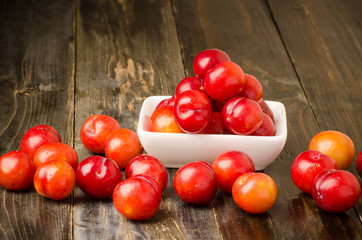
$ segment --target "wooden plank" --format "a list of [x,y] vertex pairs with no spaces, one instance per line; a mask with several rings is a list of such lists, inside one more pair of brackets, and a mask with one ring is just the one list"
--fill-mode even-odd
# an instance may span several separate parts
[[[73,113],[74,109],[73,54],[73,1],[1,1],[0,6],[0,86],[0,154],[19,149],[20,141],[24,133],[33,126],[41,124],[49,124],[58,130],[64,143],[73,145]],[[42,197],[36,193],[34,189],[16,193],[0,188],[0,239],[70,239],[72,232],[72,196],[62,201],[53,201]]]
[[[222,235],[226,238],[235,239],[263,237],[267,238],[300,239],[310,238],[315,239],[355,237],[359,238],[361,229],[356,224],[356,216],[353,210],[341,215],[332,215],[319,210],[311,197],[301,193],[293,184],[290,177],[290,168],[293,160],[298,154],[307,149],[311,138],[320,128],[302,88],[297,75],[271,16],[268,6],[264,1],[193,1],[187,2],[174,0],[175,15],[183,57],[186,68],[186,75],[192,75],[192,61],[198,52],[207,48],[220,48],[227,52],[233,61],[239,64],[245,71],[254,75],[260,80],[264,88],[264,99],[280,101],[286,106],[288,121],[288,138],[285,148],[277,160],[263,171],[268,174],[274,179],[278,187],[278,196],[276,204],[265,215],[258,218],[249,215],[236,208],[228,195],[220,194],[214,202],[214,209]],[[253,235],[259,233],[254,230],[262,230],[260,234],[266,234],[262,236]],[[277,6],[285,4],[285,1],[279,1]],[[290,22],[289,18],[282,21]],[[245,225],[250,226],[245,231]],[[295,31],[301,31],[297,27]]]
[[[284,3],[284,1],[270,0],[270,5],[276,20],[277,24],[290,56],[317,120],[321,130],[336,130],[346,133],[354,142],[357,155],[362,149],[362,140],[361,136],[362,128],[362,69],[362,51],[361,47],[362,31],[361,25],[362,19],[361,11],[362,7],[362,1],[315,1],[303,0]],[[362,202],[361,198],[356,207],[359,214],[359,220],[362,221]],[[356,160],[348,170],[355,174],[360,179],[356,170]],[[361,222],[358,224],[358,219],[354,219],[357,229],[361,230]]]
[[361,1],[316,1],[302,0],[291,3],[285,4],[277,0],[270,0],[270,5],[291,58],[318,122],[322,130],[333,129],[344,132],[354,140],[357,149],[362,149],[362,140],[359,134],[362,130],[361,122],[362,110],[362,87],[361,66],[362,62],[361,49],[362,28],[360,26],[362,19],[360,12],[362,5]]
[[[171,6],[169,1],[100,1],[79,1],[77,8],[77,51],[75,127],[75,145],[81,160],[93,154],[85,150],[79,138],[79,131],[84,120],[91,115],[99,113],[109,115],[117,119],[122,127],[136,130],[140,108],[144,99],[151,95],[172,95],[177,83],[184,77],[184,70]],[[94,239],[101,235],[103,238],[128,239],[144,238],[149,239],[166,239],[201,238],[214,239],[218,236],[212,211],[208,208],[202,209],[196,209],[185,204],[177,197],[173,187],[173,178],[176,170],[169,169],[169,183],[163,195],[163,200],[157,214],[147,221],[141,222],[130,221],[123,217],[114,207],[111,199],[100,201],[94,201],[87,197],[77,188],[75,195],[74,222],[74,239]]]

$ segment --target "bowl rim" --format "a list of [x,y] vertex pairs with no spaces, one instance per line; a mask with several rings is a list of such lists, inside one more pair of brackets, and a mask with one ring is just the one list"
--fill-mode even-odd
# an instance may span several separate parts
[[[148,112],[152,114],[158,103],[163,100],[173,96],[165,96],[158,95],[154,96],[149,96],[144,100],[140,111],[138,124],[137,131],[140,136],[144,135],[148,136],[150,135],[159,138],[168,137],[171,133],[173,137],[188,139],[191,136],[201,139],[205,137],[210,138],[216,138],[220,140],[224,139],[237,138],[239,141],[243,138],[251,140],[253,139],[257,139],[265,141],[277,141],[281,140],[286,139],[287,135],[287,130],[286,111],[283,103],[276,101],[264,100],[269,107],[272,106],[271,108],[276,108],[280,109],[279,116],[276,116],[272,109],[275,119],[276,133],[274,136],[260,136],[248,135],[226,134],[201,134],[179,133],[172,133],[156,132],[152,132],[144,128],[146,119],[146,113]],[[151,104],[152,109],[148,108]],[[151,118],[151,115],[147,116]]]

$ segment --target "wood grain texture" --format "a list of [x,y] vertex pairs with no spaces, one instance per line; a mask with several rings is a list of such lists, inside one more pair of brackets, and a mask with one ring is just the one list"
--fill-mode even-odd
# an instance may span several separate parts
[[[354,142],[357,155],[362,148],[361,136],[362,128],[362,51],[361,47],[362,39],[361,15],[362,1],[296,1],[285,4],[277,0],[270,0],[270,6],[285,44],[299,77],[301,83],[315,115],[321,130],[336,130],[347,134]],[[361,197],[355,209],[359,212],[359,218],[353,219],[361,235],[362,210],[362,202]],[[356,170],[356,160],[348,170],[355,174],[360,179]]]
[[[273,19],[268,5],[263,1],[228,1],[227,3],[218,1],[196,1],[187,3],[174,0],[174,5],[176,22],[179,34],[187,75],[192,75],[192,63],[193,59],[199,51],[208,48],[219,48],[229,53],[232,60],[240,65],[245,72],[253,74],[261,81],[264,89],[264,99],[280,101],[286,106],[288,121],[288,139],[284,150],[276,161],[263,171],[268,174],[276,181],[278,188],[278,199],[273,208],[269,210],[265,217],[257,220],[241,211],[239,213],[230,206],[225,207],[225,203],[230,202],[229,196],[219,194],[214,202],[214,206],[219,226],[223,236],[228,239],[248,237],[253,238],[262,237],[282,239],[303,239],[308,238],[315,239],[344,238],[349,237],[360,238],[360,229],[353,209],[343,215],[333,215],[320,211],[310,196],[303,194],[293,185],[290,176],[290,169],[292,162],[297,155],[308,148],[309,141],[316,132],[320,131],[320,127],[308,100],[301,85],[297,74],[281,39]],[[248,229],[244,226],[259,226],[262,236],[257,236],[258,231]],[[279,1],[276,7],[283,5],[285,1]],[[290,19],[283,19],[286,23]],[[199,16],[195,18],[186,16]],[[244,221],[239,221],[245,216]],[[254,224],[256,220],[258,224]]]
[[362,148],[361,138],[359,136],[362,131],[361,119],[362,113],[362,66],[361,47],[362,29],[360,25],[362,21],[362,16],[360,12],[362,5],[361,1],[296,1],[284,4],[277,0],[270,0],[270,5],[282,37],[309,101],[322,130],[334,129],[344,132],[353,139],[357,150]]
[[[0,113],[0,154],[19,149],[20,141],[24,133],[31,127],[41,124],[49,124],[58,130],[64,143],[73,145],[74,78],[73,73],[73,29],[72,25],[73,11],[73,1],[0,1],[0,50]],[[0,239],[69,239],[72,234],[72,196],[60,202],[46,199],[37,194],[34,189],[22,192],[11,192],[0,188]]]

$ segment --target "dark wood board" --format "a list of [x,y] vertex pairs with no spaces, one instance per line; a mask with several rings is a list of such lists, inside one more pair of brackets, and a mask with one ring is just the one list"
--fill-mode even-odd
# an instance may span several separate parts
[[321,130],[337,130],[345,133],[353,139],[357,150],[362,149],[362,144],[359,136],[362,131],[361,119],[362,113],[362,83],[361,70],[362,60],[360,47],[362,36],[362,16],[359,12],[362,8],[362,1],[297,1],[285,3],[277,0],[270,0],[270,6],[284,42],[312,109],[320,126]]
[[[361,41],[362,37],[362,17],[361,13],[362,7],[362,1],[297,1],[285,3],[277,0],[270,0],[270,6],[284,42],[312,109],[315,115],[321,130],[336,130],[345,133],[353,140],[356,150],[356,156],[362,149],[361,135],[362,129],[362,77],[361,73],[362,59]],[[355,226],[361,230],[362,212],[362,202],[361,197],[359,202],[356,206],[359,216],[360,222]],[[356,170],[356,160],[348,170],[355,174],[361,182],[361,179]],[[357,224],[359,219],[354,219]]]
[[[206,48],[220,48],[228,53],[233,61],[239,64],[245,71],[254,75],[261,81],[264,88],[264,98],[268,100],[274,100],[282,102],[286,106],[288,121],[288,139],[284,150],[277,160],[263,171],[268,174],[276,181],[278,188],[278,198],[274,207],[262,218],[252,219],[256,217],[241,212],[237,212],[234,206],[222,206],[224,202],[232,204],[228,196],[219,195],[214,202],[214,206],[220,229],[226,238],[233,238],[254,237],[255,231],[245,230],[245,225],[261,227],[265,235],[259,237],[293,239],[299,239],[310,238],[315,239],[344,238],[349,237],[360,238],[361,232],[353,209],[344,214],[330,214],[320,211],[310,196],[301,193],[293,184],[290,177],[290,171],[291,163],[298,154],[307,149],[310,140],[314,134],[321,130],[304,90],[299,81],[298,73],[291,63],[283,42],[276,27],[268,4],[263,1],[230,1],[226,2],[214,1],[195,1],[187,3],[183,1],[173,1],[176,21],[187,75],[192,75],[192,61],[198,52]],[[244,224],[248,221],[252,222],[259,221],[256,225]],[[280,1],[276,6],[283,5],[285,1]]]
[[[51,125],[59,131],[63,142],[73,146],[74,79],[73,72],[74,62],[73,52],[74,48],[73,39],[73,1],[0,1],[0,8],[0,86],[0,144],[0,154],[19,149],[22,136],[30,128],[36,125],[43,124]],[[42,197],[33,189],[21,192],[6,191],[1,187],[0,192],[0,239],[67,239],[72,237],[72,196],[62,201],[54,201]]]

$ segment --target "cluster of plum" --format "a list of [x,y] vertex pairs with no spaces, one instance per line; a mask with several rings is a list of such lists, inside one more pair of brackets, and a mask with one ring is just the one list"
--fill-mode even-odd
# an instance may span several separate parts
[[[311,195],[319,207],[328,212],[343,212],[348,210],[355,206],[359,199],[361,194],[361,188],[357,178],[350,172],[346,170],[351,166],[355,156],[355,148],[352,140],[345,134],[338,131],[329,130],[318,133],[312,139],[307,150],[298,155],[293,162],[291,169],[291,177],[295,185],[304,192]],[[357,169],[358,173],[362,178],[362,150],[357,157]]]
[[[96,154],[104,154],[105,157],[98,155],[92,156],[82,161],[78,166],[76,174],[77,178],[77,183],[80,189],[89,196],[99,199],[103,199],[112,196],[114,205],[119,212],[126,217],[133,220],[145,220],[153,216],[157,211],[162,199],[162,193],[166,188],[168,180],[168,174],[166,169],[162,163],[156,158],[150,155],[142,154],[143,148],[139,140],[137,133],[129,129],[121,128],[118,122],[113,117],[102,115],[94,115],[87,119],[83,124],[80,133],[80,137],[83,144],[88,150]],[[122,181],[121,169],[125,169],[125,180]]]
[[275,130],[273,113],[263,99],[263,91],[261,83],[253,76],[244,72],[239,65],[231,61],[229,56],[223,51],[218,49],[207,49],[198,53],[193,62],[193,69],[195,76],[190,76],[181,80],[176,87],[174,96],[159,103],[152,115],[150,119],[150,131],[157,132],[220,134],[228,133],[244,135],[248,135],[271,136],[275,135]]
[[[102,115],[93,115],[83,123],[80,133],[80,137],[83,144],[87,149],[96,154],[83,160],[78,165],[78,156],[75,150],[70,146],[61,142],[61,138],[57,130],[47,125],[40,125],[30,128],[23,136],[20,145],[20,151],[11,151],[0,157],[0,185],[7,190],[18,191],[28,189],[33,185],[37,193],[44,197],[55,200],[62,200],[70,195],[76,184],[86,194],[97,199],[107,198],[113,195],[114,206],[125,216],[136,220],[146,219],[152,216],[157,210],[162,198],[161,194],[167,185],[168,174],[163,164],[154,157],[142,154],[143,149],[137,135],[134,131],[122,128],[113,117]],[[135,205],[141,210],[130,215],[128,210]],[[126,180],[122,181],[121,169],[125,169]],[[151,208],[152,203],[155,207]]]
[[63,199],[70,195],[76,183],[75,177],[75,173],[78,163],[78,157],[76,151],[70,146],[61,142],[61,138],[57,130],[50,126],[46,125],[39,125],[31,128],[23,135],[20,145],[20,151],[12,151],[7,153],[0,157],[0,185],[8,190],[16,191],[25,190],[34,184],[36,191],[42,196],[58,200]]
[[[263,213],[270,209],[275,203],[277,195],[277,188],[273,179],[266,174],[262,173],[256,173],[253,161],[249,156],[244,153],[237,151],[229,151],[218,156],[214,161],[212,165],[202,161],[191,162],[178,169],[174,178],[173,186],[177,195],[184,201],[189,204],[196,205],[207,205],[211,203],[219,187],[224,192],[232,195],[235,201],[240,208],[247,212],[255,214]],[[113,201],[115,206],[120,213],[128,219],[137,220],[146,220],[150,218],[158,211],[162,197],[162,193],[166,188],[168,181],[168,174],[164,166],[157,158],[145,154],[141,154],[132,159],[127,165],[125,171],[125,175],[126,179],[116,184],[113,193]]]
[[240,208],[249,213],[256,214],[264,213],[274,205],[277,197],[277,188],[273,179],[265,173],[255,172],[255,167],[251,158],[245,153],[238,151],[227,151],[216,157],[211,165],[202,161],[192,162],[185,165],[176,172],[174,180],[174,188],[178,196],[184,201],[190,204],[201,205],[207,205],[212,202],[218,188],[228,194],[232,194],[234,200]]

